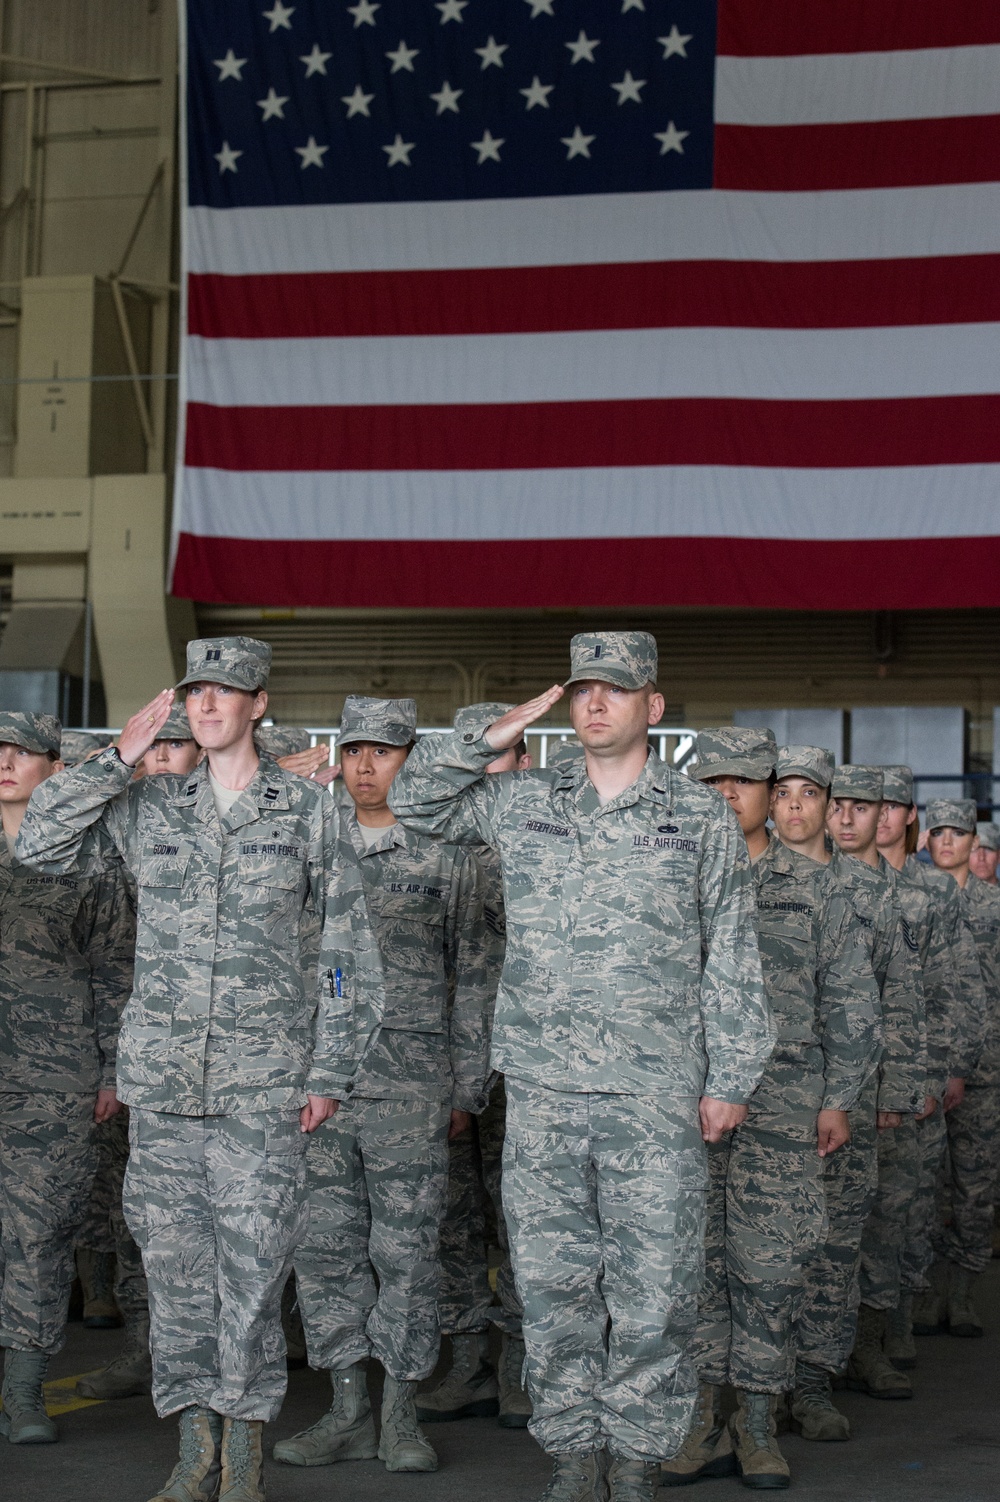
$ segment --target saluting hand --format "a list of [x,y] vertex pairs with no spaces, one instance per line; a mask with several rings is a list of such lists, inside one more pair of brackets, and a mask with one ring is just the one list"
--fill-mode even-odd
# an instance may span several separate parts
[[544,715],[564,695],[564,688],[557,683],[537,697],[511,710],[488,727],[485,736],[487,744],[499,753],[516,746],[523,738],[525,729]]
[[118,753],[122,762],[130,766],[135,766],[152,746],[169,717],[174,701],[174,689],[167,689],[162,691],[148,704],[129,719],[118,740]]
[[313,779],[319,770],[328,766],[329,760],[329,744],[320,743],[315,746],[277,758],[277,763],[283,769],[306,779]]

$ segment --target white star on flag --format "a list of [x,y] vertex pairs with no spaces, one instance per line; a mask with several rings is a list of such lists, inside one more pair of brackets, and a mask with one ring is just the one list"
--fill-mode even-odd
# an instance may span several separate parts
[[585,135],[577,124],[571,137],[567,138],[560,138],[563,144],[568,148],[567,155],[567,161],[579,156],[590,158],[590,154],[589,145],[596,139],[596,135]]
[[402,138],[398,131],[392,144],[383,146],[382,150],[388,154],[387,166],[391,167],[398,164],[410,166],[409,153],[414,149],[415,143],[411,142],[405,143]]
[[548,94],[552,92],[555,86],[551,85],[542,85],[537,75],[535,75],[529,88],[523,88],[518,91],[526,98],[526,109],[529,110],[533,107],[538,106],[549,108]]
[[438,117],[448,110],[459,114],[458,100],[465,91],[453,89],[448,82],[444,80],[440,91],[431,93],[429,97],[436,102]]
[[525,0],[531,7],[531,15],[530,19],[534,19],[543,13],[554,17],[553,0]]
[[366,94],[359,83],[350,96],[341,96],[341,100],[347,107],[347,118],[349,119],[359,114],[370,118],[369,106],[374,97],[374,93]]
[[411,49],[407,47],[405,40],[401,40],[395,51],[388,51],[384,54],[393,63],[391,74],[403,70],[414,72],[413,60],[419,53],[419,49]]
[[275,0],[273,8],[269,11],[263,11],[262,15],[270,21],[270,33],[272,34],[279,28],[291,30],[291,17],[294,13],[294,7],[285,7],[280,0]]
[[482,58],[481,71],[492,65],[503,69],[503,54],[508,48],[509,44],[498,44],[492,34],[488,37],[485,47],[473,49]]
[[236,59],[232,48],[230,48],[223,59],[213,61],[213,65],[220,69],[219,83],[228,78],[232,78],[238,81],[242,82],[241,71],[247,62],[247,58]]
[[274,88],[270,87],[267,95],[264,99],[256,101],[257,105],[262,111],[262,123],[272,118],[284,119],[283,105],[287,103],[290,96],[278,96]]
[[664,155],[671,151],[675,151],[679,154],[683,154],[682,141],[691,133],[687,131],[678,131],[673,121],[669,121],[667,131],[654,133],[655,138],[661,142],[660,155]]
[[305,170],[308,166],[324,167],[323,156],[330,149],[328,145],[319,145],[311,134],[304,147],[293,148],[302,157],[301,169]]
[[626,70],[623,79],[618,82],[614,82],[609,86],[618,91],[618,106],[630,101],[642,104],[640,91],[645,85],[647,81],[634,79],[630,70]]
[[681,35],[677,27],[675,23],[668,34],[655,39],[664,46],[663,60],[675,54],[687,58],[686,45],[692,39],[693,34]]
[[601,44],[599,39],[589,39],[581,28],[578,38],[575,42],[568,42],[564,44],[572,53],[571,66],[582,60],[594,63],[594,49]]
[[470,147],[478,152],[478,160],[477,165],[482,165],[488,160],[500,162],[500,148],[504,143],[504,138],[493,138],[489,130],[485,128],[481,140],[470,143]]
[[371,3],[371,0],[360,0],[357,5],[347,7],[349,13],[355,17],[354,24],[354,30],[364,24],[376,27],[375,13],[381,6],[377,3]]
[[463,22],[462,12],[470,0],[441,0],[434,5],[441,13],[441,26],[450,21]]
[[243,154],[243,150],[235,150],[229,146],[228,141],[223,141],[220,152],[213,155],[219,164],[219,174],[229,171],[236,173],[238,169],[236,163],[238,158]]
[[303,55],[299,59],[306,67],[305,77],[308,78],[317,73],[325,76],[327,71],[326,64],[332,55],[332,52],[322,52],[317,42],[308,55]]

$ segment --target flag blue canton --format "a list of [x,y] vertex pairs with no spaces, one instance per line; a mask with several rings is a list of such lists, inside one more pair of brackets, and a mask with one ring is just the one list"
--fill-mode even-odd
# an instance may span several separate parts
[[712,180],[716,0],[377,0],[188,0],[186,16],[188,202],[219,207],[502,198],[709,188]]

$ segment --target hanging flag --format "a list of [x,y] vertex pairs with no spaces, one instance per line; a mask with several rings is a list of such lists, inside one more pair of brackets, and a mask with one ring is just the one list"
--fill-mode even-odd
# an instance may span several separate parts
[[182,73],[185,102],[180,448],[171,588],[204,601],[299,606],[491,607],[689,605],[867,609],[1000,605],[1000,6],[986,0],[457,0],[185,0]]

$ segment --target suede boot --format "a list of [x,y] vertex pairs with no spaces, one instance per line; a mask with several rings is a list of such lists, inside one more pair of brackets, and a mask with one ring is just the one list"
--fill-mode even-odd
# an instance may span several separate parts
[[114,1283],[116,1259],[113,1254],[97,1252],[87,1248],[79,1248],[76,1253],[76,1263],[83,1295],[83,1322],[85,1327],[95,1329],[118,1328],[122,1323],[122,1318],[114,1297]]
[[862,1392],[873,1398],[899,1400],[913,1398],[912,1385],[908,1376],[894,1366],[885,1355],[883,1344],[887,1321],[885,1312],[862,1303],[859,1310],[856,1340],[848,1363],[846,1385],[850,1390]]
[[972,1293],[978,1277],[954,1263],[948,1263],[947,1321],[949,1334],[961,1338],[979,1338],[983,1336],[983,1325],[973,1302]]
[[0,1434],[13,1444],[38,1444],[55,1442],[58,1437],[56,1426],[47,1414],[42,1386],[47,1372],[49,1359],[47,1354],[37,1351],[20,1351],[7,1348],[2,1388],[3,1410],[0,1414]]
[[473,1417],[495,1417],[499,1412],[499,1393],[497,1376],[489,1360],[489,1336],[486,1331],[451,1335],[452,1365],[435,1388],[418,1395],[416,1413],[420,1423],[444,1422]]
[[262,1421],[225,1417],[221,1448],[221,1472],[218,1496],[219,1502],[266,1502],[263,1477]]
[[383,1394],[381,1432],[377,1454],[390,1472],[434,1472],[438,1465],[437,1455],[419,1427],[416,1410],[416,1381],[398,1381],[386,1372]]
[[916,1349],[913,1336],[913,1295],[904,1293],[895,1309],[888,1311],[883,1349],[887,1358],[897,1370],[904,1371],[912,1370],[916,1364]]
[[729,1421],[742,1485],[755,1489],[781,1489],[790,1486],[789,1467],[777,1444],[775,1419],[776,1395],[737,1390],[738,1407]]
[[181,1411],[179,1418],[179,1455],[178,1462],[163,1488],[152,1498],[150,1502],[214,1502],[218,1496],[221,1467],[220,1460],[223,1420],[220,1415],[202,1408],[190,1407]]
[[915,1297],[913,1311],[913,1335],[918,1336],[929,1336],[944,1333],[947,1327],[947,1308],[948,1282],[947,1265],[941,1262],[934,1262],[929,1275],[930,1287]]
[[614,1456],[610,1461],[607,1471],[608,1486],[610,1502],[654,1502],[660,1474],[659,1463]]
[[703,1383],[699,1385],[697,1402],[691,1428],[681,1450],[672,1459],[661,1463],[661,1481],[664,1486],[677,1486],[691,1483],[699,1479],[736,1474],[737,1464],[729,1428],[721,1415],[722,1387]]
[[123,1347],[118,1357],[104,1369],[79,1379],[76,1389],[79,1396],[97,1400],[112,1400],[150,1394],[152,1381],[152,1367],[149,1343],[149,1312],[131,1314],[125,1324]]
[[790,1427],[804,1439],[819,1442],[847,1441],[850,1437],[850,1420],[835,1407],[832,1398],[832,1383],[830,1374],[823,1369],[800,1361],[796,1367],[795,1387],[792,1396],[790,1412],[791,1416]]
[[329,1372],[334,1396],[330,1410],[311,1426],[297,1435],[275,1444],[273,1458],[285,1464],[301,1466],[321,1466],[349,1460],[368,1460],[376,1457],[378,1450],[367,1385],[365,1363],[358,1363],[341,1371]]
[[598,1452],[557,1454],[553,1456],[553,1472],[549,1483],[538,1502],[607,1502],[608,1494],[605,1451]]
[[523,1384],[523,1374],[525,1355],[525,1346],[522,1338],[504,1333],[501,1338],[501,1351],[498,1372],[499,1398],[499,1423],[502,1428],[526,1428],[532,1415],[531,1400]]

